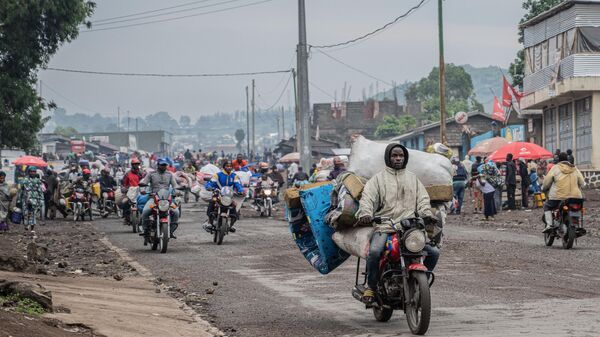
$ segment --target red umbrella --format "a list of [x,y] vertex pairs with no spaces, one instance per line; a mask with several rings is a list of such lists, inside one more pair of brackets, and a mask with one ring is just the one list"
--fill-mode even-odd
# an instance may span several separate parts
[[554,157],[551,153],[542,147],[536,144],[527,142],[513,142],[506,145],[494,152],[487,158],[494,161],[501,162],[505,161],[508,153],[512,153],[514,159],[522,158],[525,159],[546,159]]
[[34,166],[41,167],[45,167],[48,165],[42,158],[33,156],[22,156],[13,161],[13,164],[18,165]]
[[476,144],[468,153],[469,155],[478,156],[486,156],[490,154],[504,146],[510,143],[507,139],[500,137],[496,137],[484,140]]

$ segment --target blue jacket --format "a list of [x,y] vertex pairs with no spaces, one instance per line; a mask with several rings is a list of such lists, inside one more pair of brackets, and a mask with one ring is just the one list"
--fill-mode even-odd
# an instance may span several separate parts
[[222,171],[214,175],[211,180],[206,183],[206,189],[220,189],[221,187],[230,186],[234,187],[235,191],[238,193],[243,193],[244,191],[243,187],[238,176],[233,172],[228,175],[228,174]]

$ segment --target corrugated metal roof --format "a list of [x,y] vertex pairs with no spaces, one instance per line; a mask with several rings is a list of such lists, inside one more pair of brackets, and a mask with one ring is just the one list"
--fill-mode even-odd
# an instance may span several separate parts
[[566,0],[558,5],[545,12],[544,12],[537,16],[519,25],[520,28],[524,28],[532,26],[538,23],[543,21],[548,18],[576,4],[600,4],[600,0]]

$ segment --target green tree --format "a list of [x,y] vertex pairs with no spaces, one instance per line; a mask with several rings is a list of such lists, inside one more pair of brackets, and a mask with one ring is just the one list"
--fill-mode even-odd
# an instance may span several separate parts
[[47,64],[50,58],[64,42],[70,42],[79,34],[79,27],[92,13],[95,6],[93,2],[82,0],[47,0],[41,1],[1,0],[0,6],[0,147],[16,147],[29,150],[36,145],[36,134],[43,126],[45,121],[40,114],[45,107],[53,108],[54,104],[48,104],[36,94],[37,70]]
[[[546,11],[554,7],[565,0],[525,0],[521,7],[527,11],[520,22],[521,24]],[[517,52],[515,60],[509,65],[509,72],[513,80],[513,86],[518,87],[522,87],[524,75],[524,50],[522,49]],[[524,41],[524,34],[523,29],[519,28],[518,35],[519,36],[518,40],[521,45]]]
[[236,147],[237,146],[239,152],[241,152],[242,142],[244,141],[246,134],[245,136],[245,131],[242,129],[237,129],[235,133],[235,137],[237,141]]
[[404,115],[399,118],[390,115],[386,115],[383,120],[378,126],[376,130],[375,135],[377,138],[382,139],[393,137],[399,135],[416,126],[416,121],[414,117],[409,115]]
[[[453,116],[456,112],[474,110],[482,107],[475,97],[474,89],[471,77],[461,66],[457,66],[453,64],[446,64],[446,109],[449,116]],[[421,101],[423,110],[422,118],[429,121],[439,120],[440,103],[439,98],[439,67],[434,67],[427,77],[423,78],[409,87],[405,94],[407,101]]]
[[55,134],[61,135],[65,137],[69,138],[78,134],[78,132],[75,128],[71,127],[67,127],[57,126],[54,131]]

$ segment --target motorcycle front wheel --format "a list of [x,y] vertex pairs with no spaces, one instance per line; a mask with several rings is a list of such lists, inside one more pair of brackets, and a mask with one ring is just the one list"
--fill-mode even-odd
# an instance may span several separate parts
[[427,332],[429,325],[431,313],[431,302],[429,285],[425,273],[413,273],[409,276],[407,289],[408,299],[406,309],[406,316],[409,327],[412,333],[418,335],[423,335]]
[[554,234],[550,232],[551,233],[544,233],[544,239],[545,245],[549,247],[553,245],[555,239]]
[[219,227],[218,231],[218,236],[217,245],[221,245],[223,242],[224,237],[229,228],[229,219],[226,219]]
[[161,229],[160,248],[161,246],[160,252],[162,253],[166,253],[168,245],[170,233],[169,224],[167,223],[161,223]]
[[138,228],[138,217],[137,212],[134,212],[132,210],[129,216],[130,225],[132,226],[132,232],[135,233],[137,232]]

